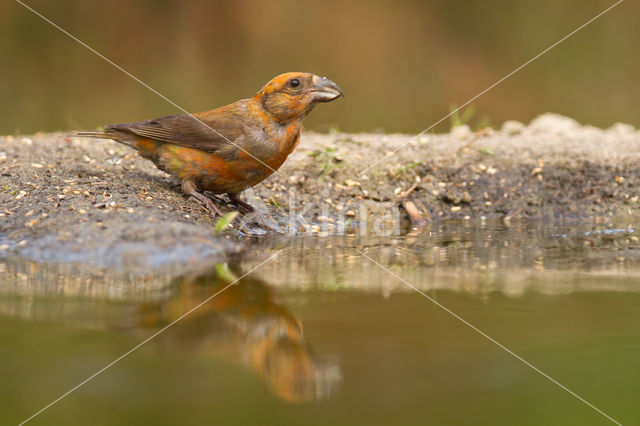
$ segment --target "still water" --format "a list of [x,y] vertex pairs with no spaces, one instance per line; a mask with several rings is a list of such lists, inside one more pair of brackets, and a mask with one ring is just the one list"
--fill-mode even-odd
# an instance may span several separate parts
[[[636,223],[548,225],[540,224],[494,225],[444,224],[427,233],[389,238],[312,238],[259,240],[242,256],[177,277],[166,271],[140,276],[9,259],[0,262],[0,424],[19,423],[155,333],[174,324],[32,420],[29,424],[185,424],[467,424],[582,425],[615,424],[468,325],[472,325],[622,424],[639,424],[638,397],[640,386],[640,255]],[[277,252],[277,256],[246,276],[242,276]]]

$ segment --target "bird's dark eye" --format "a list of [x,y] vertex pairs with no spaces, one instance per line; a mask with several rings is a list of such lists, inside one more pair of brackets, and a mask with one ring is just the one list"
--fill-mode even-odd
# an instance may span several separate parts
[[300,81],[297,79],[292,79],[290,82],[290,86],[294,88],[299,86],[300,85]]

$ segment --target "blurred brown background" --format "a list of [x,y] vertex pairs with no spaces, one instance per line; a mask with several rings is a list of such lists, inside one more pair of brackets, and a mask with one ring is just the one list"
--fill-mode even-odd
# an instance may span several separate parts
[[[273,76],[286,71],[308,71],[329,77],[343,88],[347,99],[316,110],[305,122],[306,128],[327,132],[332,126],[345,131],[379,131],[417,133],[449,112],[451,103],[460,105],[610,5],[612,1],[579,0],[520,2],[501,0],[469,1],[314,1],[273,0],[265,1],[143,0],[132,1],[24,0],[25,2],[189,111],[210,109],[251,95]],[[92,128],[108,123],[132,121],[175,113],[179,111],[12,0],[0,3],[0,134]],[[628,0],[473,103],[476,111],[471,124],[487,117],[494,126],[508,119],[527,121],[546,110],[568,115],[586,123],[606,127],[618,121],[640,125],[638,110],[640,93],[638,48],[640,5]],[[451,123],[448,119],[437,130],[446,130]]]

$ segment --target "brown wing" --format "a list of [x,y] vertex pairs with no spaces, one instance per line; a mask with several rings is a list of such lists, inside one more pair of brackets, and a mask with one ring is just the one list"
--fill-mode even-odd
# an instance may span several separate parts
[[238,117],[233,115],[218,117],[210,113],[207,118],[196,118],[187,114],[181,115],[168,116],[155,119],[132,123],[107,125],[104,129],[114,129],[157,140],[183,146],[195,148],[209,152],[215,152],[227,146],[234,144],[236,139],[243,135],[245,127]]

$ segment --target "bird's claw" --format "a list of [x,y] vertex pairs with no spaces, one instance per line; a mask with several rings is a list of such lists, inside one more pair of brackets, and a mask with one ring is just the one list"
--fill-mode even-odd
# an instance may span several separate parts
[[189,198],[198,202],[204,206],[213,216],[223,216],[223,214],[219,208],[216,205],[213,200],[206,196],[197,192],[193,192]]
[[264,235],[267,233],[276,233],[277,231],[262,221],[258,221],[254,220],[249,222],[242,220],[240,224],[239,230],[243,233],[247,235],[255,236]]
[[255,212],[255,208],[248,203],[244,201],[236,194],[229,194],[229,198],[231,202],[234,206],[236,210],[243,214],[247,214]]

